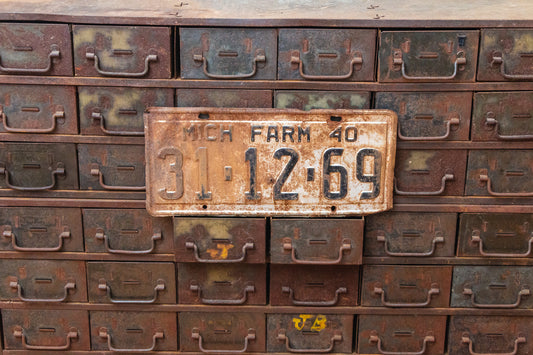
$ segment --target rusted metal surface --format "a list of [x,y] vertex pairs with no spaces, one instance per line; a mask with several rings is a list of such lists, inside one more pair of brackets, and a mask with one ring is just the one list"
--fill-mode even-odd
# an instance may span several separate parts
[[324,266],[302,265],[280,265],[272,264],[270,267],[270,304],[273,306],[305,306],[328,307],[335,306],[356,306],[358,302],[359,267],[355,266]]
[[502,197],[533,197],[533,150],[500,150],[496,151],[486,150],[474,150],[469,152],[467,179],[465,193],[468,195]]
[[474,109],[472,121],[472,140],[477,141],[496,141],[511,142],[515,141],[522,142],[533,141],[533,92],[502,92],[476,93],[474,96]]
[[370,92],[340,91],[326,91],[282,90],[280,91],[276,90],[274,96],[274,107],[279,108],[286,108],[299,109],[307,111],[314,109],[366,109],[370,108]]
[[176,94],[178,107],[228,107],[251,108],[272,108],[272,90],[261,90],[209,89],[179,89]]
[[133,255],[142,257],[142,255],[171,253],[174,247],[173,238],[172,222],[170,218],[152,218],[144,209],[83,209],[83,230],[86,252],[107,253],[115,255]]
[[235,312],[227,313],[197,312],[183,312],[179,314],[179,338],[180,350],[184,352],[238,353],[241,352],[260,352],[264,353],[266,344],[265,337],[266,332],[265,325],[265,315],[261,313],[257,313],[249,312],[245,313]]
[[180,43],[180,55],[181,77],[189,79],[276,79],[277,51],[277,34],[275,29],[257,28],[181,28],[179,29]]
[[452,271],[452,267],[448,266],[426,266],[423,268],[416,266],[391,266],[365,265],[363,268],[361,302],[362,306],[377,307],[406,308],[426,307],[439,308],[448,307],[449,305]]
[[87,302],[87,287],[85,265],[84,261],[73,261],[53,260],[2,259],[0,262],[0,278],[2,281],[2,286],[0,290],[0,298],[3,300],[18,301],[30,304],[39,304],[45,307],[51,303],[74,302]]
[[335,81],[339,80],[356,81],[372,81],[374,77],[375,47],[376,30],[346,29],[279,29],[278,60],[278,80],[322,80]]
[[395,152],[395,115],[389,111],[317,111],[233,109],[207,109],[153,108],[145,117],[147,172],[147,208],[150,214],[159,216],[196,214],[209,215],[298,215],[303,216],[367,214],[389,209],[392,204],[392,168]]
[[256,218],[202,218],[174,217],[174,238],[176,261],[181,262],[219,263],[264,263],[266,259],[266,219]]
[[466,166],[467,150],[447,150],[443,151],[435,150],[399,150],[397,154],[395,172],[395,184],[394,188],[397,195],[408,196],[459,196],[463,195]]
[[430,257],[455,256],[455,242],[457,214],[453,213],[443,213],[387,212],[366,217],[365,225],[364,256],[400,257]]
[[471,82],[475,81],[479,37],[479,31],[385,31],[380,33],[379,62],[378,77],[380,82],[411,82],[432,81],[455,82]]
[[44,253],[53,251],[64,252],[80,252],[84,251],[83,242],[83,236],[81,222],[81,212],[79,208],[51,208],[29,207],[5,207],[0,209],[0,233],[3,238],[0,241],[0,250],[4,251],[31,252],[37,252]]
[[91,310],[90,315],[91,339],[91,346],[92,350],[120,352],[129,352],[134,353],[156,351],[177,351],[177,326],[176,313],[164,312],[92,311]]
[[170,27],[111,26],[79,25],[72,25],[75,76],[90,76],[148,78],[171,78],[171,70]]
[[93,303],[134,304],[174,304],[176,301],[176,286],[175,267],[173,263],[137,262],[87,262],[89,301]]
[[341,315],[327,314],[308,313],[304,314],[269,314],[267,317],[267,352],[293,353],[348,353],[352,353],[353,315]]
[[187,263],[180,263],[178,266],[178,299],[180,304],[230,305],[265,305],[267,301],[267,287],[266,283],[267,271],[265,264],[246,265],[246,267],[234,264],[219,265],[209,264]]
[[50,355],[61,351],[90,350],[90,337],[88,313],[82,310],[48,310],[44,309],[30,310],[14,310],[2,309],[2,319],[4,334],[4,343],[5,349],[24,350],[27,352],[31,350],[41,350],[37,353],[43,353],[48,350]]
[[[367,315],[363,315],[358,318],[358,338],[357,353],[360,354],[413,354],[440,355],[444,354],[444,347],[446,335],[446,316],[401,315],[389,315],[383,316]],[[453,351],[449,354],[455,354]]]
[[143,122],[142,114],[148,107],[157,106],[174,106],[173,89],[149,88],[115,87],[79,87],[78,91],[80,119],[80,133],[94,135],[111,135],[115,136],[132,135],[137,136],[144,135]]

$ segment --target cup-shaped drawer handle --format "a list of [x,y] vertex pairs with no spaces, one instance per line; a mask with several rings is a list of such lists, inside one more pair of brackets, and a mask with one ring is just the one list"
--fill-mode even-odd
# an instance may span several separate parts
[[435,252],[437,243],[444,243],[444,237],[435,235],[432,241],[430,250],[421,252],[394,252],[390,251],[387,238],[383,231],[379,231],[377,237],[377,241],[384,243],[384,250],[386,254],[390,256],[411,257],[424,257],[433,255]]
[[105,291],[107,296],[111,303],[118,304],[151,304],[156,302],[160,291],[164,291],[166,288],[164,280],[158,279],[154,288],[154,295],[149,299],[117,299],[113,298],[111,287],[107,283],[105,279],[100,279],[98,285],[98,289],[101,291]]
[[369,339],[369,343],[376,343],[377,349],[380,354],[387,355],[421,355],[425,353],[427,348],[427,343],[435,343],[435,337],[432,335],[427,335],[424,337],[422,346],[421,350],[409,352],[410,351],[395,352],[387,351],[382,348],[382,341],[377,332],[378,331],[372,330]]
[[248,297],[248,293],[255,293],[255,286],[252,284],[246,285],[243,290],[242,295],[239,299],[208,299],[202,297],[202,290],[199,284],[195,282],[191,282],[190,287],[190,291],[197,292],[199,298],[201,303],[205,304],[216,305],[240,305],[246,302]]
[[14,337],[21,338],[22,345],[25,349],[30,350],[47,350],[51,351],[53,350],[57,351],[66,350],[70,349],[72,339],[76,339],[79,337],[77,328],[70,328],[66,336],[66,343],[62,345],[53,346],[49,345],[32,345],[28,343],[26,336],[24,333],[24,329],[20,326],[15,326],[13,333]]
[[112,337],[109,333],[107,328],[101,327],[98,331],[101,338],[107,339],[107,342],[109,350],[115,352],[147,352],[154,351],[157,345],[157,341],[164,338],[164,332],[161,330],[156,330],[152,338],[152,345],[148,348],[117,348],[112,345]]
[[437,283],[432,283],[430,289],[428,290],[426,300],[422,302],[418,303],[411,303],[391,302],[386,300],[386,292],[378,283],[374,288],[373,293],[381,296],[380,300],[383,305],[387,307],[424,307],[429,305],[431,301],[433,295],[437,295],[440,294],[440,289]]
[[294,297],[294,292],[292,288],[287,286],[282,286],[282,293],[287,293],[290,300],[293,305],[302,306],[333,306],[337,304],[339,300],[339,295],[347,293],[347,289],[344,287],[339,287],[335,292],[334,298],[329,301],[308,301],[296,300]]
[[467,285],[463,289],[463,295],[470,296],[471,302],[473,307],[480,308],[503,308],[507,309],[520,307],[519,306],[523,297],[527,297],[531,294],[530,289],[525,286],[518,292],[517,298],[516,302],[509,304],[483,304],[477,303],[475,299],[475,295],[471,287]]
[[528,241],[528,248],[526,252],[522,253],[498,253],[486,252],[483,248],[483,241],[481,237],[481,232],[478,230],[473,230],[471,237],[471,243],[477,243],[479,247],[479,252],[482,256],[493,257],[527,257],[531,255],[532,251],[533,237],[533,233],[531,233],[531,236]]
[[143,191],[147,188],[144,186],[131,186],[111,185],[107,185],[104,181],[103,173],[101,171],[99,166],[95,164],[93,164],[90,170],[90,174],[93,176],[98,176],[100,186],[107,190],[111,190],[132,191]]
[[336,264],[340,264],[344,255],[344,251],[350,251],[352,248],[351,240],[347,239],[343,239],[341,245],[339,249],[338,257],[336,259],[328,260],[308,260],[298,259],[296,255],[296,248],[292,244],[292,240],[286,237],[282,242],[282,247],[285,252],[291,252],[291,258],[294,263],[301,264],[327,265]]
[[445,124],[446,128],[446,133],[440,136],[406,136],[401,133],[400,124],[398,126],[397,133],[400,140],[411,141],[426,141],[433,140],[431,141],[440,140],[444,140],[448,138],[451,132],[451,126],[454,125],[459,125],[460,123],[460,118],[452,118],[448,120],[447,120]]
[[101,69],[99,63],[99,59],[95,52],[94,48],[86,48],[86,58],[94,61],[94,66],[96,71],[100,74],[106,76],[110,76],[133,77],[140,77],[145,76],[148,72],[150,68],[150,62],[155,62],[158,60],[158,56],[155,54],[150,54],[145,57],[144,64],[144,69],[140,72],[118,72],[108,71]]
[[329,346],[326,348],[320,349],[312,348],[308,349],[292,348],[290,344],[290,340],[286,333],[286,329],[279,329],[277,336],[277,341],[285,341],[285,346],[288,352],[295,353],[328,353],[332,351],[334,346],[336,342],[341,342],[343,339],[341,334],[333,334],[331,338]]
[[237,258],[233,259],[205,259],[200,257],[198,247],[194,241],[188,240],[190,241],[186,241],[185,245],[187,249],[192,249],[193,251],[194,257],[197,262],[206,263],[236,263],[243,262],[246,258],[248,250],[253,250],[255,247],[253,240],[249,240],[243,244],[241,256]]
[[60,58],[60,51],[58,46],[54,44],[51,47],[50,52],[48,55],[48,65],[44,68],[12,68],[4,67],[1,63],[1,56],[0,59],[0,71],[5,73],[22,74],[41,74],[49,72],[52,68],[53,64],[53,58]]
[[493,126],[493,129],[495,132],[496,137],[500,140],[532,140],[533,138],[533,134],[515,135],[502,135],[500,132],[499,127],[499,121],[495,118],[495,114],[492,112],[487,112],[487,114],[485,120],[485,124],[488,126]]
[[192,339],[198,340],[198,345],[201,352],[206,353],[242,353],[248,351],[249,341],[252,340],[256,340],[256,330],[252,328],[248,329],[248,333],[244,339],[244,345],[242,349],[228,350],[206,349],[203,346],[203,339],[198,328],[193,328],[191,335]]
[[105,248],[108,253],[116,254],[120,254],[139,255],[149,254],[153,252],[156,246],[156,241],[160,240],[162,239],[162,235],[160,231],[156,231],[152,234],[151,239],[152,243],[150,249],[140,250],[134,250],[114,249],[110,247],[109,237],[105,234],[104,230],[99,228],[94,235],[97,240],[103,241]]
[[394,51],[393,56],[393,66],[401,65],[401,69],[402,77],[407,80],[452,80],[456,78],[458,71],[458,66],[463,66],[467,64],[467,60],[465,56],[464,52],[460,51],[457,54],[456,59],[454,62],[454,66],[453,73],[449,75],[439,76],[410,76],[407,72],[405,62],[403,59],[403,55],[401,51]]
[[53,247],[41,247],[37,248],[31,247],[21,247],[17,244],[17,240],[16,236],[13,232],[11,226],[7,225],[3,228],[2,236],[7,238],[11,238],[11,242],[13,249],[17,251],[28,252],[53,252],[61,250],[63,246],[63,238],[70,238],[71,234],[69,228],[65,227],[63,232],[59,234],[58,239],[58,245]]
[[28,302],[52,302],[56,303],[63,302],[68,298],[69,290],[76,288],[76,283],[72,280],[67,281],[63,289],[64,290],[63,295],[58,298],[53,298],[49,299],[43,298],[42,299],[36,298],[28,298],[23,295],[23,291],[21,286],[18,281],[11,281],[9,284],[10,287],[17,290],[18,297],[21,301]]
[[52,189],[56,186],[56,175],[65,176],[65,170],[63,162],[58,162],[55,169],[51,171],[51,184],[44,186],[31,187],[27,186],[20,186],[12,185],[10,181],[10,174],[8,169],[4,167],[0,167],[0,175],[5,175],[5,183],[7,187],[14,190],[23,191],[40,191]]
[[257,63],[259,62],[263,63],[266,62],[266,58],[264,50],[258,49],[254,58],[252,62],[252,68],[251,72],[247,73],[239,74],[216,74],[208,72],[208,63],[206,57],[202,54],[194,54],[192,59],[196,62],[202,62],[203,66],[203,71],[205,75],[211,78],[216,79],[240,79],[253,77],[257,72]]
[[441,180],[441,186],[438,190],[432,191],[422,191],[418,192],[406,191],[399,190],[397,186],[396,177],[394,180],[394,189],[396,194],[399,195],[411,196],[428,195],[439,195],[443,193],[446,187],[446,182],[449,181],[454,180],[454,174],[450,174],[446,173],[447,174],[444,174]]
[[491,67],[500,66],[500,73],[504,78],[512,80],[529,80],[533,79],[533,74],[508,74],[506,71],[504,62],[503,57],[501,52],[495,52],[492,56]]
[[486,185],[487,191],[490,195],[500,197],[533,197],[533,192],[497,192],[493,190],[491,180],[487,173],[485,174],[480,174],[478,179],[482,182],[486,182]]
[[118,135],[139,136],[143,136],[144,134],[144,130],[142,131],[129,131],[111,130],[107,129],[105,123],[105,118],[103,114],[101,112],[97,111],[93,111],[91,114],[91,119],[94,120],[99,120],[100,122],[100,128],[105,134],[112,135]]
[[[304,73],[304,66],[303,61],[300,57],[300,52],[298,51],[291,52],[290,64],[298,65],[299,73],[302,78],[310,80],[341,80],[350,78],[354,72],[354,67],[357,65],[361,66],[363,63],[363,59],[361,53],[356,53],[352,59],[349,64],[349,69],[348,73],[339,75],[313,75]],[[355,70],[360,70],[360,66],[359,68]]]
[[2,116],[2,120],[5,131],[13,133],[48,133],[53,132],[56,128],[57,119],[61,118],[65,118],[65,114],[64,109],[60,109],[52,114],[52,122],[50,126],[46,128],[14,128],[9,126],[8,121],[7,115],[3,112],[3,108],[0,104],[0,115]]
[[520,335],[515,339],[514,343],[514,347],[512,351],[511,352],[503,353],[496,353],[492,352],[488,353],[480,353],[475,351],[473,342],[469,334],[468,333],[464,333],[463,335],[462,333],[462,343],[464,344],[468,344],[469,348],[469,353],[472,355],[480,355],[487,354],[496,355],[494,354],[503,355],[516,355],[518,351],[518,345],[524,343],[528,342],[527,341],[525,337]]

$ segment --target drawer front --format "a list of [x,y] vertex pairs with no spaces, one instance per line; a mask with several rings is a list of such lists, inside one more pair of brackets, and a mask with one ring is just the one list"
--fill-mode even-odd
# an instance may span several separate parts
[[365,265],[363,269],[363,275],[361,305],[369,307],[388,307],[395,308],[424,307],[439,308],[448,307],[449,303],[452,272],[452,266],[426,266],[422,267],[418,266],[375,266]]
[[266,265],[262,264],[248,265],[244,267],[241,265],[231,264],[223,265],[188,263],[178,264],[178,298],[180,304],[232,305],[266,305],[267,296],[266,275],[267,274]]
[[432,213],[386,212],[366,217],[364,252],[364,256],[416,257],[432,257],[455,256],[455,239],[457,219],[457,213]]
[[362,264],[363,231],[364,219],[271,219],[271,264],[305,264],[324,265],[347,264]]
[[50,144],[40,143],[36,144],[16,143],[0,143],[0,189],[7,189],[19,191],[38,191],[49,190],[78,189],[78,179],[76,153],[76,149],[74,144]]
[[327,352],[340,353],[352,353],[353,315],[311,314],[269,314],[267,318],[267,351],[280,353],[282,352],[299,353],[323,353]]
[[448,342],[448,349],[450,354],[464,355],[477,354],[515,354],[520,355],[533,353],[533,344],[531,340],[533,321],[532,317],[490,316],[472,316],[452,316],[450,320]]
[[19,301],[35,304],[42,304],[68,302],[87,302],[87,297],[86,276],[85,263],[81,261],[45,260],[5,259],[0,260],[0,275],[2,282],[2,287],[0,290],[0,300]]
[[165,79],[171,77],[171,71],[170,28],[166,27],[107,26],[73,25],[74,60],[76,76],[93,76],[114,77],[153,78]]
[[285,80],[369,81],[374,79],[375,46],[376,30],[346,29],[279,29],[278,79]]
[[276,79],[277,47],[277,35],[275,29],[239,28],[180,28],[180,52],[181,76],[186,79],[253,79],[272,80]]
[[453,272],[453,283],[451,299],[451,307],[486,308],[498,308],[502,309],[521,308],[533,308],[533,300],[531,296],[531,285],[533,285],[533,277],[530,267],[508,266],[455,266]]
[[176,261],[181,262],[222,263],[264,263],[266,259],[265,255],[266,219],[262,218],[200,218],[174,217],[174,228]]
[[29,207],[5,207],[0,210],[0,232],[4,238],[0,239],[0,250],[5,251],[34,252],[84,252],[81,222],[81,213],[80,209],[74,208],[51,208]]
[[236,353],[241,352],[265,352],[265,338],[266,334],[265,325],[265,315],[261,313],[241,313],[233,312],[229,313],[189,312],[183,312],[179,314],[179,336],[180,350],[184,352],[211,352],[215,353],[220,352]]
[[75,310],[48,310],[44,309],[30,310],[14,310],[2,309],[2,319],[4,334],[4,343],[5,349],[14,350],[42,350],[38,353],[45,353],[42,351],[49,351],[48,354],[53,354],[59,351],[90,350],[90,342],[89,323],[87,311]]
[[319,268],[311,265],[278,265],[274,264],[270,266],[270,304],[273,306],[314,306],[318,307],[331,306],[356,306],[358,302],[359,267],[355,266],[323,266]]
[[117,311],[91,311],[90,316],[91,338],[92,350],[122,352],[177,351],[177,319],[175,313],[165,312],[139,312]]
[[466,187],[466,195],[490,196],[501,197],[533,197],[533,166],[531,163],[533,160],[533,150],[474,150],[469,153],[467,178]]
[[19,75],[23,74],[36,75],[69,76],[73,75],[72,54],[69,25],[65,24],[26,24],[4,23],[0,25],[0,74],[9,75]]
[[174,106],[173,89],[151,88],[109,87],[79,87],[78,89],[80,120],[80,128],[81,134],[98,135],[144,135],[143,113],[149,107],[160,106],[165,107]]
[[449,140],[453,141],[469,139],[469,134],[472,98],[472,93],[452,92],[432,92],[428,93],[416,92],[405,93],[393,92],[376,92],[375,108],[392,110],[398,114],[398,139],[406,141],[432,141]]
[[479,37],[479,31],[385,31],[380,33],[379,64],[379,82],[415,82],[428,81],[451,82],[473,82],[475,79]]
[[533,80],[533,72],[531,54],[533,51],[533,29],[483,29],[481,32],[481,42],[479,60],[478,81],[485,81]]
[[173,247],[173,239],[172,222],[170,218],[156,218],[152,217],[143,209],[83,209],[83,215],[85,247],[87,252],[98,253],[123,254],[140,256],[148,254],[157,254],[172,253]]
[[112,145],[78,144],[78,158],[80,162],[80,181],[81,189],[98,190],[127,191],[145,191],[145,172],[144,149],[144,145]]
[[[438,355],[444,354],[444,348],[446,333],[446,316],[402,315],[388,315],[384,316],[368,315],[360,315],[358,325],[358,346],[357,350],[358,354],[386,354],[390,353],[399,354],[415,354]],[[449,354],[455,354],[453,351]]]
[[272,90],[250,90],[218,89],[177,89],[177,107],[217,107],[250,108],[272,108]]
[[172,304],[176,303],[176,288],[174,263],[136,262],[87,262],[88,280],[89,302],[94,303],[135,304]]
[[525,92],[504,92],[476,93],[474,96],[474,111],[472,121],[472,140],[477,141],[529,141],[533,140],[533,92],[527,91]]
[[33,133],[78,134],[78,128],[76,104],[76,92],[75,87],[71,86],[18,85],[2,85],[0,88],[0,114],[2,121],[0,132],[21,133]]
[[463,195],[465,176],[467,154],[466,150],[398,150],[396,154],[395,179],[395,194],[405,196],[459,196]]
[[366,109],[370,108],[370,92],[356,92],[334,91],[298,91],[282,90],[280,91],[275,91],[274,102],[275,108],[290,108],[303,110],[307,111],[313,109]]

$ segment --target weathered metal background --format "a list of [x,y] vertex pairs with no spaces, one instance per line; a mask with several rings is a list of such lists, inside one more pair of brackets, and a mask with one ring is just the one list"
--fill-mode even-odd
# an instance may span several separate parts
[[323,91],[291,90],[276,90],[274,96],[274,108],[284,108],[299,109],[307,111],[314,109],[366,109],[370,108],[370,92],[338,91]]
[[272,90],[266,90],[224,89],[178,89],[176,93],[178,107],[223,107],[246,108],[272,108]]

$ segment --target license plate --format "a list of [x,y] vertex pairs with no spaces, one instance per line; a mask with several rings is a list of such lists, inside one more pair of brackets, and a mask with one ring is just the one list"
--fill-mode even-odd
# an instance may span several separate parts
[[147,209],[153,216],[200,215],[327,216],[377,213],[391,208],[397,120],[394,112],[385,110],[320,110],[304,111],[280,109],[152,108],[145,115]]

